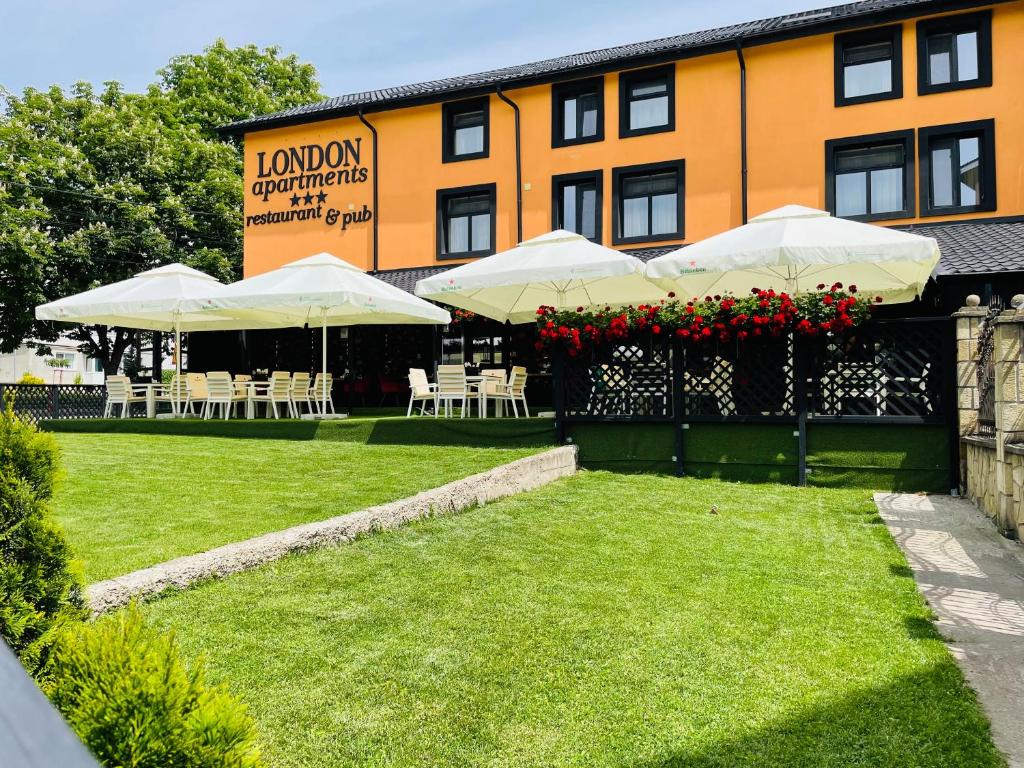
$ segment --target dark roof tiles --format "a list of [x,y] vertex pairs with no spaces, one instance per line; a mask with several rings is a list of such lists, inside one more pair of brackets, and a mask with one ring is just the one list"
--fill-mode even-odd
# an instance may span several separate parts
[[768,35],[808,32],[820,27],[823,31],[838,23],[849,22],[881,12],[919,9],[925,13],[937,0],[865,0],[855,2],[641,42],[574,54],[471,74],[340,96],[314,103],[234,122],[222,129],[234,133],[295,121],[299,118],[324,119],[331,116],[354,113],[362,108],[373,109],[425,97],[441,97],[469,90],[553,78],[561,73],[616,64],[628,65],[632,61],[668,54],[690,52]]
[[899,228],[918,234],[933,237],[937,240],[942,254],[939,265],[934,274],[938,277],[956,275],[981,274],[1016,271],[1024,272],[1024,217],[999,220],[946,222],[922,224]]

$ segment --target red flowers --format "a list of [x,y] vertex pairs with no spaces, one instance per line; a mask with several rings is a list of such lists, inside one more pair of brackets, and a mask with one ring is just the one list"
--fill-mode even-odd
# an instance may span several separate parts
[[688,343],[742,343],[753,337],[780,337],[792,333],[810,336],[842,333],[870,316],[871,301],[859,301],[853,294],[856,289],[852,285],[846,292],[838,282],[827,289],[796,296],[770,289],[753,289],[746,296],[718,295],[684,301],[675,299],[674,292],[665,300],[612,310],[610,306],[597,310],[579,307],[574,311],[558,311],[551,307],[540,307],[537,311],[538,338],[535,347],[541,351],[559,346],[576,358],[589,346],[622,343],[639,336],[673,336]]

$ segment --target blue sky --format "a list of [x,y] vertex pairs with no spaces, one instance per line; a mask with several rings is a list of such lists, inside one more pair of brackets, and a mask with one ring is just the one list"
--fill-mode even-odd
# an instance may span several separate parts
[[198,51],[219,36],[233,44],[278,45],[317,66],[325,94],[334,95],[468,73],[570,53],[660,37],[826,5],[828,0],[746,0],[742,2],[695,0],[378,0],[97,0],[0,0],[0,85],[14,91],[56,83],[66,86],[80,79],[95,82],[118,80],[134,91],[154,80],[154,72],[174,54]]

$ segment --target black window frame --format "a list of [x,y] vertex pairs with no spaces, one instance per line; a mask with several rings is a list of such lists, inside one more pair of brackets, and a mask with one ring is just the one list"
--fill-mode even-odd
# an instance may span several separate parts
[[[624,72],[619,73],[619,138],[625,138],[675,131],[675,63]],[[631,129],[629,121],[630,115],[629,105],[631,101],[629,95],[631,85],[638,80],[648,79],[659,76],[665,76],[667,87],[666,93],[668,101],[668,122],[662,126],[652,126],[644,128]]]
[[[612,245],[625,245],[639,243],[661,242],[685,239],[685,159],[673,160],[612,168]],[[665,170],[674,170],[677,174],[677,231],[670,233],[631,237],[620,237],[623,199],[621,193],[623,179],[640,175],[648,175]]]
[[[604,98],[604,76],[552,84],[552,148],[556,148],[604,141],[604,123],[605,119]],[[563,102],[569,98],[575,97],[595,91],[597,102],[597,129],[595,135],[570,139],[564,139],[564,115]]]
[[[995,211],[997,207],[996,182],[995,119],[975,121],[919,128],[917,136],[918,149],[920,217],[944,216],[953,214]],[[933,206],[931,202],[931,144],[934,139],[949,138],[964,138],[976,134],[979,138],[979,158],[981,162],[981,202],[975,205]]]
[[598,244],[603,243],[603,172],[599,170],[556,175],[552,177],[552,229],[567,229],[562,223],[562,190],[564,186],[585,181],[594,181],[596,192],[596,210],[595,237],[587,239]]
[[[925,95],[992,86],[992,47],[991,24],[992,13],[989,9],[975,12],[922,20],[916,24],[917,43],[918,95]],[[976,31],[978,36],[978,78],[973,80],[936,84],[929,84],[928,38],[936,34],[953,34],[964,31]],[[955,52],[951,57],[951,67],[955,65]]]
[[[496,232],[497,186],[496,182],[458,187],[441,189],[436,190],[436,259],[440,261],[477,258],[491,255],[496,252]],[[445,253],[446,228],[445,205],[452,198],[464,197],[481,193],[489,193],[490,237],[489,247],[484,250],[469,251],[454,253]]]
[[[903,98],[902,25],[897,24],[889,26],[879,27],[834,35],[834,98],[836,107],[840,107],[885,100]],[[845,58],[844,53],[846,48],[874,43],[889,42],[892,50],[891,65],[891,90],[886,92],[850,97],[845,97]]]
[[[825,145],[825,188],[826,208],[833,216],[837,216],[835,193],[835,161],[836,153],[843,150],[863,148],[901,143],[904,151],[903,184],[904,206],[902,210],[873,214],[869,212],[863,215],[842,217],[848,219],[867,222],[874,221],[914,218],[916,211],[915,166],[914,129],[908,129],[880,133],[826,140]],[[870,210],[870,177],[869,175],[867,205]]]
[[[490,100],[488,96],[442,104],[442,162],[446,163],[467,161],[489,157],[490,111],[489,112]],[[454,153],[454,119],[456,115],[472,111],[483,111],[483,149],[479,152],[460,154]]]

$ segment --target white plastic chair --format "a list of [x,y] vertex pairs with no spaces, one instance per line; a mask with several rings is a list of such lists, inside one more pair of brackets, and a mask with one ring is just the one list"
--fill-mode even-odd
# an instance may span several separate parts
[[187,396],[183,412],[194,413],[194,403],[201,403],[202,407],[200,416],[205,408],[205,402],[208,396],[207,381],[205,373],[189,373],[186,378],[187,388]]
[[437,382],[435,392],[435,419],[441,406],[444,405],[446,418],[450,416],[452,404],[456,400],[461,401],[461,418],[465,418],[467,414],[467,405],[469,393],[464,366],[459,365],[438,365],[437,370]]
[[188,401],[188,386],[186,376],[175,373],[172,378],[170,384],[160,389],[157,393],[154,398],[157,403],[165,402],[170,404],[172,413],[176,416],[183,412]]
[[410,368],[408,376],[410,387],[410,398],[406,417],[410,417],[415,403],[420,401],[420,415],[426,415],[425,404],[429,402],[434,403],[436,416],[436,402],[435,391],[436,385],[429,382],[425,370]]
[[294,406],[292,402],[290,393],[291,387],[291,375],[287,372],[275,371],[271,376],[269,387],[262,391],[255,392],[251,397],[254,403],[265,402],[268,416],[271,410],[275,419],[279,419],[278,404],[286,405],[288,416],[294,416]]
[[291,378],[290,395],[293,411],[297,416],[301,416],[302,412],[302,406],[305,405],[308,413],[313,413],[314,408],[310,399],[310,375],[306,372],[295,372]]
[[252,376],[247,374],[238,374],[233,377],[233,385],[237,394],[247,397],[248,391],[248,385],[252,380]]
[[[324,415],[323,409],[326,405],[326,413],[336,413],[333,401],[333,375],[330,373],[317,373],[315,377],[313,385],[309,388],[309,395],[312,400],[317,413]],[[326,386],[326,400],[324,397],[323,387]]]
[[228,419],[233,409],[237,410],[237,406],[245,402],[247,396],[238,394],[236,391],[229,372],[208,372],[206,379],[208,392],[203,411],[203,418],[208,419],[213,418],[218,404],[221,409],[221,415],[224,420]]
[[524,366],[514,366],[509,373],[508,384],[496,384],[494,394],[487,395],[502,403],[507,402],[511,403],[515,418],[519,418],[518,404],[522,404],[526,418],[530,416],[525,394],[525,387],[528,374]]
[[116,375],[106,377],[107,397],[103,414],[103,418],[108,418],[112,415],[114,406],[121,405],[120,418],[128,418],[130,414],[130,408],[133,403],[146,403],[145,395],[134,395],[129,377]]

